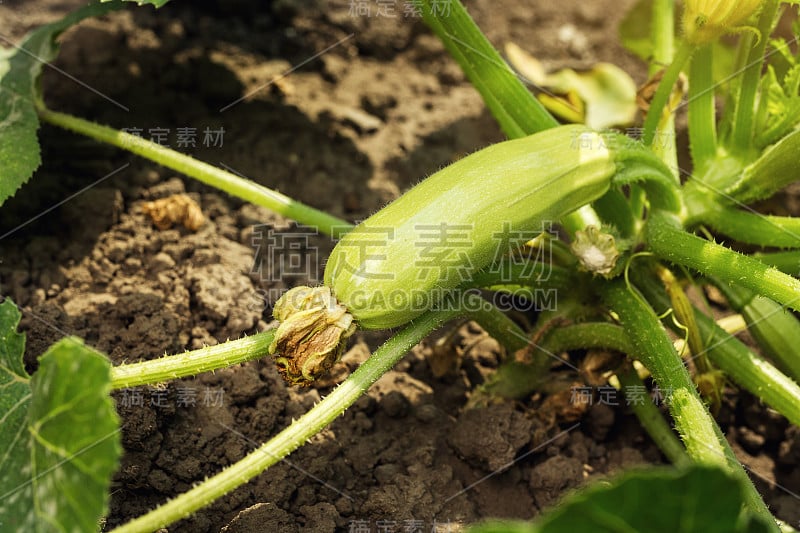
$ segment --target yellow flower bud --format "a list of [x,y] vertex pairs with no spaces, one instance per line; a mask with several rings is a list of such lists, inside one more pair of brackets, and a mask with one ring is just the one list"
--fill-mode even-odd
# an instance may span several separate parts
[[683,27],[686,38],[689,43],[695,45],[702,45],[710,42],[724,34],[741,30],[744,24],[762,5],[763,0],[686,0],[683,18]]

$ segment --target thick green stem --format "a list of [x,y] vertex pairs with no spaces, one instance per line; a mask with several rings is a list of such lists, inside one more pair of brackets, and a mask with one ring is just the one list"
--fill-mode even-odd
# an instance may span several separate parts
[[[654,76],[665,65],[672,64],[674,53],[674,32],[675,4],[674,0],[654,0],[652,10],[651,33],[653,40],[653,57],[649,67],[649,76]],[[652,144],[653,151],[672,169],[676,169],[675,173],[677,178],[677,146],[675,137],[674,116],[671,114],[663,119],[660,130],[659,141]]]
[[497,308],[489,302],[479,298],[479,300],[474,300],[478,305],[471,309],[467,316],[478,323],[481,327],[495,339],[504,345],[508,352],[512,353],[525,347],[528,343],[528,338],[524,331],[514,322]]
[[623,237],[629,238],[634,235],[636,228],[636,220],[628,200],[620,190],[616,189],[610,189],[604,196],[597,200],[592,204],[597,213],[603,221],[615,227]]
[[[722,283],[716,283],[728,300],[732,308],[743,316],[747,324],[748,329],[758,342],[761,347],[782,369],[787,370],[789,374],[796,382],[800,380],[800,323],[795,315],[770,299],[755,294],[751,291],[735,286]],[[762,386],[762,389],[775,388]],[[800,388],[795,391],[800,395]]]
[[694,47],[684,42],[679,49],[673,60],[665,72],[650,105],[644,124],[643,141],[647,147],[653,144],[661,120],[674,86],[678,78],[683,67],[694,51]]
[[175,355],[167,356],[157,359],[114,366],[111,370],[111,385],[113,389],[119,389],[163,382],[231,366],[263,357],[268,354],[268,348],[274,336],[274,330],[269,330],[255,335]]
[[759,17],[758,26],[760,37],[748,55],[747,64],[742,76],[742,81],[736,103],[736,113],[734,119],[732,135],[732,145],[735,151],[746,151],[751,147],[753,140],[753,129],[755,109],[755,101],[760,81],[765,49],[776,20],[776,16],[780,2],[776,0],[766,0]]
[[800,248],[800,218],[765,215],[748,212],[730,207],[718,207],[704,212],[700,221],[710,226],[715,230],[734,239],[739,242],[762,246],[792,248]]
[[535,133],[559,124],[520,81],[512,70],[479,29],[459,0],[451,0],[445,3],[428,0],[422,0],[417,3],[424,20],[439,38],[448,51],[459,64],[470,81],[480,93],[489,109],[507,136],[512,139]]
[[794,309],[800,309],[800,281],[766,265],[757,259],[737,253],[723,246],[702,239],[683,230],[675,218],[665,212],[653,212],[646,226],[645,237],[649,250],[658,256],[677,264],[692,268],[706,275],[717,277],[725,282],[738,284]]
[[[652,439],[664,454],[675,466],[681,467],[690,465],[691,460],[684,447],[662,415],[655,403],[646,399],[638,401],[637,397],[630,395],[627,403]],[[627,366],[623,371],[616,373],[622,389],[627,395],[629,391],[642,391],[646,390],[644,383],[633,367]]]
[[280,193],[171,149],[137,136],[66,114],[40,107],[38,111],[40,118],[50,123],[74,132],[134,153],[247,201],[262,206],[307,226],[314,227],[323,233],[338,237],[352,228],[352,224],[294,200]]
[[[604,348],[627,354],[634,354],[634,348],[624,330],[619,326],[608,323],[583,323],[556,329],[548,334],[544,342],[549,352],[556,353],[577,349],[594,348]],[[686,451],[653,402],[636,400],[627,402],[648,433],[669,460],[679,467],[685,465],[690,461]],[[624,393],[633,390],[645,390],[644,384],[632,367],[628,366],[617,374]]]
[[546,340],[547,348],[554,353],[586,348],[601,348],[614,350],[626,354],[633,353],[633,347],[625,333],[620,327],[609,323],[585,323],[557,328],[547,335]]
[[242,485],[282,459],[307,441],[338,417],[362,395],[368,387],[387,371],[419,341],[442,323],[459,315],[459,311],[426,313],[388,340],[345,381],[313,408],[276,436],[234,464],[152,511],[113,530],[113,533],[149,533],[165,527],[189,515]]
[[721,467],[742,479],[745,490],[745,500],[751,512],[760,516],[776,530],[774,520],[740,464],[735,459],[730,447],[700,398],[688,372],[653,310],[629,288],[619,281],[603,286],[602,295],[608,307],[616,312],[621,324],[628,334],[634,346],[635,354],[650,371],[658,384],[667,391],[667,402],[676,427],[683,440],[690,458],[697,462]]
[[[794,424],[800,424],[800,387],[793,381],[751,350],[735,337],[726,332],[710,318],[696,309],[695,315],[698,327],[702,336],[706,341],[706,350],[712,362],[737,384],[762,399],[765,403],[785,416]],[[638,287],[642,290],[657,312],[663,312],[670,308],[669,298],[664,294],[663,289],[647,275],[637,275],[635,279]],[[679,335],[683,334],[671,320],[665,318],[665,323],[676,331]]]
[[652,5],[651,33],[653,41],[653,49],[652,60],[649,66],[649,76],[654,76],[663,66],[668,64],[672,61],[674,53],[674,0],[654,0]]
[[746,69],[748,56],[756,37],[752,32],[746,32],[739,37],[736,47],[733,64],[731,70],[732,74],[728,80],[727,87],[724,98],[722,115],[718,131],[720,139],[730,139],[735,118],[736,108],[736,99],[738,95],[738,89],[741,85],[742,78]]
[[[671,399],[670,395],[679,390],[684,390],[694,393],[698,401],[702,404],[689,374],[653,310],[623,284],[615,282],[603,288],[603,297],[606,303],[618,316],[621,324],[632,342],[633,353],[649,370],[661,388],[666,391],[668,403]],[[689,422],[680,411],[675,413],[672,406],[670,406],[677,427],[684,439],[690,439],[686,444],[690,451],[696,452],[694,459],[724,465],[722,447],[711,434],[706,431],[696,435],[686,431],[686,426]],[[712,445],[713,453],[709,455],[703,440]],[[693,443],[696,439],[701,439],[701,443]]]
[[688,103],[688,112],[690,148],[693,162],[693,169],[696,174],[702,173],[710,160],[715,156],[717,148],[715,100],[713,76],[713,58],[711,45],[705,45],[697,50],[696,54],[691,58]]

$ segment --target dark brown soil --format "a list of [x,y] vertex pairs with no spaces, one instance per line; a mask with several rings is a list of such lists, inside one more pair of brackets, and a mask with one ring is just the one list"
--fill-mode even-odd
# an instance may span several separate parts
[[[350,220],[362,219],[426,175],[464,154],[503,138],[477,94],[419,20],[405,17],[402,2],[393,16],[377,14],[377,2],[324,3],[311,0],[188,2],[177,0],[161,10],[134,8],[68,31],[57,66],[82,84],[48,68],[44,81],[49,106],[121,128],[168,128],[167,141],[176,148],[178,128],[197,128],[197,148],[181,148],[210,163],[222,165],[311,205]],[[107,175],[112,175],[0,241],[0,289],[22,307],[29,367],[48,345],[65,335],[78,335],[119,363],[159,357],[267,329],[275,294],[297,283],[318,283],[331,241],[307,235],[286,220],[122,152],[43,125],[43,167],[25,189],[2,208],[2,234]],[[290,457],[210,507],[168,529],[175,532],[326,531],[342,530],[383,531],[444,530],[489,517],[531,518],[583,483],[638,464],[664,460],[623,404],[569,409],[569,393],[466,410],[471,391],[498,365],[502,348],[473,324],[465,324],[448,340],[458,368],[437,378],[429,366],[430,342],[415,349],[341,418]],[[157,387],[122,391],[115,394],[123,421],[124,458],[114,481],[107,530],[143,513],[235,461],[302,415],[387,337],[387,333],[359,334],[331,378],[310,389],[287,388],[268,359]],[[616,26],[631,1],[544,1],[476,0],[468,6],[496,46],[511,40],[552,66],[585,67],[600,59],[617,63],[642,81],[643,66],[616,43]],[[794,525],[800,521],[796,493],[800,492],[800,434],[747,395],[730,393],[719,418],[776,514]],[[184,192],[199,202],[208,222],[197,231],[156,229],[141,211],[142,202]],[[30,28],[59,17],[82,1],[0,2],[0,33],[16,41]],[[259,244],[275,232],[296,234],[312,270],[291,277],[253,259]],[[204,146],[203,129],[224,129],[223,146]],[[333,48],[275,83],[269,81],[337,43]],[[371,5],[372,16],[352,16],[349,4]],[[575,29],[567,43],[558,38],[567,24]],[[260,91],[220,113],[224,107],[261,87]],[[128,113],[86,86],[129,108]]]

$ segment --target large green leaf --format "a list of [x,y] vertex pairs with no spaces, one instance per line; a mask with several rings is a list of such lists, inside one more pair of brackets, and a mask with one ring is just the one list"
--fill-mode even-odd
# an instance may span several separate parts
[[0,418],[0,531],[21,531],[39,533],[55,531],[82,533],[96,530],[107,508],[110,479],[117,466],[120,454],[119,421],[110,396],[110,363],[103,355],[85,346],[78,338],[65,338],[53,345],[40,359],[40,367],[31,379],[24,370],[22,360],[24,336],[15,332],[20,315],[13,303],[8,299],[0,305],[0,407],[3,414]]
[[16,331],[21,315],[11,299],[6,299],[0,306],[0,531],[6,531],[7,519],[5,507],[17,505],[13,494],[6,495],[9,490],[5,482],[8,472],[20,472],[28,462],[26,426],[27,414],[31,398],[29,377],[24,368],[23,359],[25,336]]
[[[36,111],[36,102],[40,100],[38,80],[45,64],[57,56],[58,46],[55,40],[58,35],[71,26],[88,17],[101,15],[124,5],[120,0],[101,4],[93,4],[71,13],[57,22],[42,26],[29,33],[18,46],[10,48],[0,48],[0,205],[17,191],[32,175],[41,162],[37,133],[39,122]],[[161,0],[157,3],[163,4],[166,0]]]
[[741,486],[739,482],[718,468],[696,466],[686,470],[658,468],[629,473],[611,483],[597,484],[584,491],[574,494],[553,510],[535,522],[497,522],[484,524],[470,529],[470,533],[571,533],[577,531],[590,531],[594,533],[644,532],[651,533],[761,533],[769,530],[763,523],[741,512],[743,504]]

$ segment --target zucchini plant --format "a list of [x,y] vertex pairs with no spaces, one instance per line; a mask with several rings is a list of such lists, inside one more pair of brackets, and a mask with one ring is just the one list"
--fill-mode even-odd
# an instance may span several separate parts
[[[86,364],[94,377],[92,403],[81,407],[116,423],[108,409],[108,391],[183,377],[271,355],[289,383],[306,386],[331,369],[355,329],[394,329],[393,335],[335,390],[301,418],[240,461],[148,513],[113,530],[117,533],[155,531],[187,516],[264,471],[319,432],[359,398],[365,390],[433,329],[458,316],[476,320],[511,352],[525,348],[533,352],[531,367],[518,391],[535,391],[546,372],[543,353],[594,347],[615,350],[642,364],[664,392],[674,428],[650,405],[633,406],[644,427],[678,469],[702,468],[671,475],[673,484],[705,475],[716,484],[735,484],[731,504],[723,511],[739,531],[777,531],[778,525],[735,456],[708,408],[717,402],[724,378],[751,392],[794,424],[800,424],[800,323],[787,309],[800,309],[800,281],[796,278],[800,247],[796,218],[759,215],[747,205],[772,195],[797,178],[799,60],[781,37],[769,38],[787,3],[776,0],[685,1],[680,34],[674,35],[675,7],[671,0],[651,2],[651,69],[657,84],[644,121],[641,140],[576,124],[560,126],[510,69],[456,0],[444,14],[430,0],[414,3],[477,90],[509,139],[477,152],[436,173],[357,226],[186,155],[119,130],[47,108],[38,83],[42,63],[58,54],[55,38],[76,21],[123,7],[123,1],[91,4],[59,22],[34,30],[17,49],[0,52],[0,202],[28,179],[40,161],[36,131],[41,120],[131,152],[340,239],[327,264],[323,287],[293,287],[273,306],[279,327],[247,338],[150,361],[111,366],[72,338],[61,342],[41,358],[42,366],[31,379],[21,366],[21,341],[10,301],[0,306],[0,404],[10,413],[0,418],[0,528],[91,531],[103,514],[109,475],[119,452],[114,440],[97,456],[103,475],[95,479],[92,501],[77,512],[58,484],[62,470],[73,488],[82,485],[91,468],[73,461],[58,465],[51,450],[75,450],[74,435],[51,430],[43,442],[41,430],[59,404],[68,405],[84,391],[50,366]],[[542,313],[531,331],[524,331],[476,290],[510,291],[517,287],[536,288],[548,283],[582,290],[564,292],[557,308]],[[688,285],[716,284],[754,332],[764,356],[742,343],[685,296]],[[445,225],[469,228],[469,237],[444,269],[418,244],[418,230]],[[536,244],[531,238],[549,220],[559,220],[566,236],[549,266],[535,259],[517,269],[508,251]],[[678,169],[674,130],[676,80],[688,69],[688,128],[693,172]],[[735,66],[723,86],[714,81],[712,47],[723,34],[740,32]],[[742,243],[786,250],[746,255],[712,240],[710,229]],[[614,370],[616,383],[643,385],[629,361]],[[685,338],[691,357],[684,361],[664,326]],[[608,495],[599,490],[585,497],[611,514]],[[512,526],[533,531],[558,531],[543,523]],[[559,272],[547,281],[536,275],[546,269]],[[518,237],[497,239],[508,228]],[[386,230],[386,239],[375,241],[375,232]],[[726,103],[718,119],[716,99]],[[49,462],[34,461],[43,453]]]

